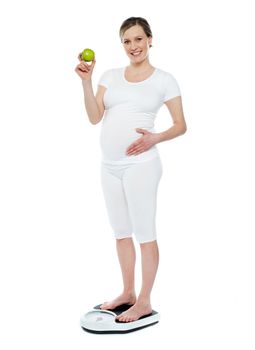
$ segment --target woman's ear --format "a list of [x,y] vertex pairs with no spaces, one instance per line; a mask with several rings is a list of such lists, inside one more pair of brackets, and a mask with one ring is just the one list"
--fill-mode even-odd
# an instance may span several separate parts
[[149,47],[152,47],[152,37],[149,37]]

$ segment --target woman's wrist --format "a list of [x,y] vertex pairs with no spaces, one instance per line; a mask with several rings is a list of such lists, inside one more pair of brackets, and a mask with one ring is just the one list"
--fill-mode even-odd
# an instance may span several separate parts
[[154,133],[155,139],[156,140],[155,144],[157,144],[161,142],[162,140],[162,138],[161,133]]
[[82,80],[82,85],[85,87],[91,85],[92,85],[92,83],[91,79],[85,79],[87,80],[83,79]]

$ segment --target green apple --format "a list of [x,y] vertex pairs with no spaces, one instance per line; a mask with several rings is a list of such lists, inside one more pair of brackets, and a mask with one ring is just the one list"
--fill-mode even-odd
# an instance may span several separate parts
[[83,50],[81,56],[82,60],[85,60],[83,61],[88,62],[93,61],[93,60],[95,56],[95,55],[94,51],[88,48],[87,48]]

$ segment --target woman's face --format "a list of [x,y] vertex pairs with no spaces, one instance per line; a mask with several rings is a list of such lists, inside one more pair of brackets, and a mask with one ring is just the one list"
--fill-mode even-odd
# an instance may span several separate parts
[[143,29],[140,25],[135,25],[125,31],[122,37],[122,43],[127,54],[129,58],[133,63],[137,63],[141,62],[148,56],[149,52],[149,48],[152,41],[152,37],[147,37]]

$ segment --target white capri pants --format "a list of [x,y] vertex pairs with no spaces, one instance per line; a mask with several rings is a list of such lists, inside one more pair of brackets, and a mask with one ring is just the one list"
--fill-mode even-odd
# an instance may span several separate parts
[[156,222],[157,190],[160,179],[162,175],[162,165],[160,157],[157,156],[153,159],[137,163],[121,165],[117,164],[111,164],[101,163],[101,180],[104,197],[110,223],[116,239],[130,238],[134,232],[137,242],[144,243],[156,240]]

